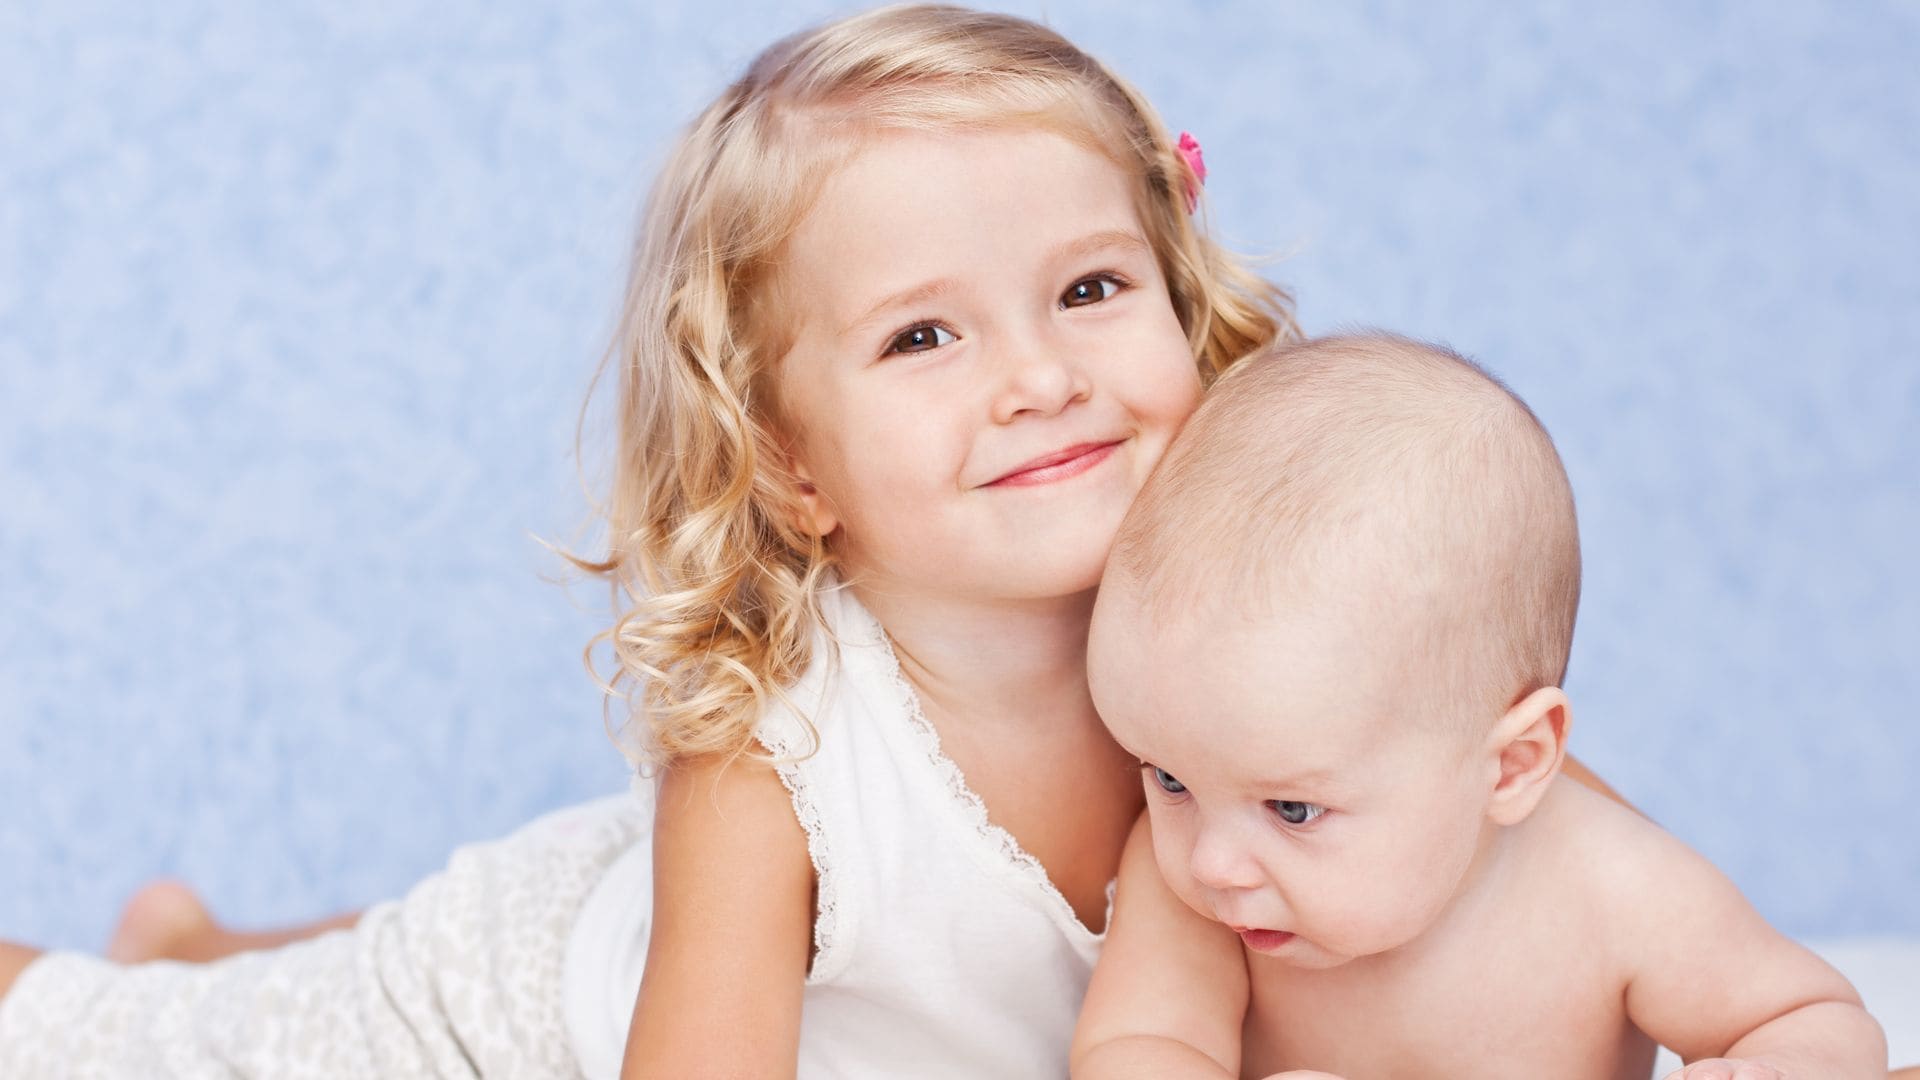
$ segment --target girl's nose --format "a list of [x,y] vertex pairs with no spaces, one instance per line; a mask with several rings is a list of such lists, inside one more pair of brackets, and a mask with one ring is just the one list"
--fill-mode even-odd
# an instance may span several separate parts
[[1075,402],[1086,400],[1092,388],[1081,365],[1042,341],[1021,342],[1003,361],[992,407],[993,420],[998,423],[1008,423],[1023,415],[1046,416],[1057,414]]

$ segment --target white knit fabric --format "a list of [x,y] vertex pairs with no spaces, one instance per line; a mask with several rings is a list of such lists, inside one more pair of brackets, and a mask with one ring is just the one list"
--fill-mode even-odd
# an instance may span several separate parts
[[[635,794],[557,811],[501,841],[462,848],[446,868],[398,901],[371,908],[355,929],[202,967],[167,963],[124,968],[78,954],[53,954],[31,965],[0,1005],[0,1078],[104,1077],[615,1077],[644,960],[651,905],[651,785],[641,783]],[[840,589],[822,598],[832,631],[807,674],[757,730],[763,744],[787,757],[781,766],[819,878],[816,954],[805,986],[799,1068],[801,1078],[1064,1077],[1071,1030],[1100,942],[1009,834],[994,826],[940,746],[876,621]]]
[[557,811],[498,841],[462,847],[443,870],[412,889],[405,898],[367,910],[358,926],[285,948],[245,954],[210,965],[159,963],[122,967],[83,954],[51,954],[30,965],[0,1005],[0,1079],[27,1080],[66,1078],[516,1078],[573,1077],[579,1073],[562,1017],[563,958],[580,905],[611,864],[645,834],[647,819],[630,798],[620,797]]

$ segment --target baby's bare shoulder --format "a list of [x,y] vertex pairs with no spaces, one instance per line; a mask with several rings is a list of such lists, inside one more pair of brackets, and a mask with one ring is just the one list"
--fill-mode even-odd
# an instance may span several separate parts
[[[1767,923],[1729,878],[1702,855],[1648,819],[1593,793],[1578,791],[1562,802],[1560,823],[1569,849],[1582,853],[1576,870],[1600,929],[1608,971],[1621,980],[1627,1016],[1640,1031],[1689,1060],[1735,1055],[1777,1045],[1768,1039],[1861,1041],[1869,1058],[1877,1035],[1859,1007],[1858,994],[1832,966]],[[1785,1035],[1764,1033],[1768,1025],[1791,1014],[1804,1017]]]
[[1730,880],[1705,857],[1647,817],[1626,806],[1563,778],[1540,809],[1549,813],[1550,842],[1558,853],[1554,866],[1564,885],[1578,890],[1594,930],[1619,947],[1622,963],[1629,972],[1645,963],[1644,948],[1696,928],[1757,921],[1751,907]]
[[1611,897],[1621,887],[1633,888],[1675,873],[1689,873],[1706,864],[1698,854],[1647,817],[1632,808],[1563,776],[1558,778],[1536,812],[1534,823],[1541,835],[1539,840],[1564,856],[1557,861],[1557,871],[1596,889],[1601,896]]

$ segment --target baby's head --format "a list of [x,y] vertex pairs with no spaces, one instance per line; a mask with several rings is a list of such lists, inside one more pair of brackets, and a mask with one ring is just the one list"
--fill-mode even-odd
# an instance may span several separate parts
[[829,566],[889,597],[944,590],[962,598],[1090,595],[1121,515],[1211,377],[1251,350],[1294,334],[1287,299],[1202,235],[1188,209],[1199,178],[1138,93],[1060,36],[1023,18],[939,6],[901,6],[849,17],[775,43],[688,128],[665,166],[646,207],[616,350],[621,445],[608,504],[611,573],[635,606],[608,635],[625,676],[640,682],[650,750],[658,758],[740,750],[767,695],[793,680],[808,662],[817,587]]
[[1157,860],[1171,888],[1199,912],[1241,931],[1248,946],[1306,966],[1327,966],[1405,945],[1434,923],[1469,879],[1485,846],[1532,811],[1560,765],[1568,716],[1561,690],[1579,595],[1579,550],[1571,490],[1549,437],[1525,405],[1485,372],[1450,352],[1395,337],[1366,335],[1312,341],[1248,359],[1211,391],[1125,519],[1100,591],[1089,650],[1095,702],[1119,742],[1142,759]]

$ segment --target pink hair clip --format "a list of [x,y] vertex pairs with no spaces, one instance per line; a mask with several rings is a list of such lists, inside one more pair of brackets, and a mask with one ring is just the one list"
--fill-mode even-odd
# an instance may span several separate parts
[[1191,179],[1186,181],[1185,190],[1189,214],[1194,212],[1197,206],[1200,185],[1204,184],[1207,176],[1207,170],[1199,142],[1190,133],[1182,131],[1179,136],[1176,151],[1187,165],[1192,175]]

